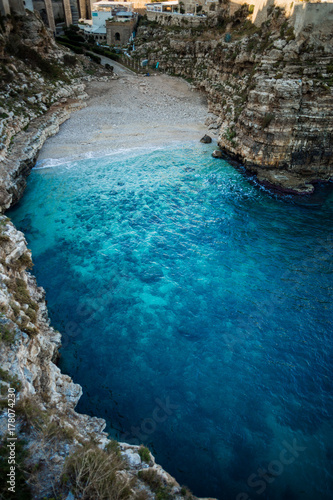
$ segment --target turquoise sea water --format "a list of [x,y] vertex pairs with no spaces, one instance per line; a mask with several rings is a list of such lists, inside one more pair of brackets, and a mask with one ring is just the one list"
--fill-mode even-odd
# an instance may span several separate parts
[[32,172],[24,198],[9,214],[18,228],[24,231],[33,255],[38,282],[46,289],[49,311],[53,325],[63,333],[61,368],[83,386],[84,394],[78,406],[79,411],[105,418],[111,434],[121,440],[149,446],[159,462],[182,483],[188,485],[196,495],[215,496],[220,499],[301,499],[312,500],[331,499],[333,490],[332,357],[332,218],[333,196],[327,193],[311,199],[278,198],[253,185],[226,162],[211,159],[211,146],[189,144],[154,150],[121,151],[109,156],[59,163],[50,161]]

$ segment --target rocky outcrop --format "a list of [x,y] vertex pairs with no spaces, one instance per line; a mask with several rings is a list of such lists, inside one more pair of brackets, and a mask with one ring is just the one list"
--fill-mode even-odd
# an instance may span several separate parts
[[[172,27],[156,27],[146,22],[140,26],[136,42],[137,56],[147,58],[152,65],[158,62],[161,69],[183,77],[207,94],[212,117],[208,125],[211,130],[218,130],[218,143],[221,149],[244,164],[248,170],[256,173],[260,181],[286,191],[308,194],[314,190],[314,183],[319,180],[328,181],[333,177],[333,23],[326,23],[325,29],[319,24],[303,24],[294,31],[293,20],[285,17],[283,9],[272,6],[268,11],[266,21],[259,27],[252,25],[246,4],[229,19],[222,11],[218,16],[218,26],[207,30],[202,27],[179,30]],[[317,10],[321,8],[321,4],[317,4]]]
[[[59,102],[55,104],[41,117],[32,121],[27,130],[19,132],[15,137],[12,148],[0,164],[0,203],[2,210],[5,210],[17,202],[22,196],[26,186],[26,181],[31,169],[35,163],[38,153],[47,138],[55,134],[59,131],[59,126],[70,117],[71,112],[87,105],[82,99],[88,96],[83,92],[84,88],[83,83],[69,87],[68,92],[72,95],[78,94],[76,99],[70,98],[71,99],[63,98],[65,102]],[[67,89],[63,89],[62,96]]]

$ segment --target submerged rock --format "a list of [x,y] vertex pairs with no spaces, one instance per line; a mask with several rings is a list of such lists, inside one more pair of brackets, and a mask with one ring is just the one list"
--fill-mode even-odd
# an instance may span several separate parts
[[207,144],[212,142],[212,138],[208,135],[206,134],[201,138],[200,142],[203,143]]
[[214,150],[212,154],[213,157],[216,158],[223,158],[223,154],[222,151],[218,150]]

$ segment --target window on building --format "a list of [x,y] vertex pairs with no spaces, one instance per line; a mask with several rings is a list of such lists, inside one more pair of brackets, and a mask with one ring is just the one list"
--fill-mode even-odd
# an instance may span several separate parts
[[115,34],[115,39],[116,41],[120,41],[120,34],[121,33],[117,32]]

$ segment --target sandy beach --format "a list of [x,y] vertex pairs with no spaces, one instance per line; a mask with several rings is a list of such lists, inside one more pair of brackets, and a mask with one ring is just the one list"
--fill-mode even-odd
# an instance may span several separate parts
[[148,77],[136,75],[124,69],[120,68],[116,70],[120,78],[106,82],[94,81],[87,83],[86,90],[89,96],[86,107],[72,114],[71,118],[61,126],[58,134],[47,141],[41,150],[38,160],[57,159],[72,157],[80,158],[90,153],[94,155],[124,148],[149,147],[156,145],[163,145],[176,141],[198,141],[207,132],[207,128],[204,124],[208,114],[206,99],[201,93],[192,90],[187,82],[181,79],[162,74]]

